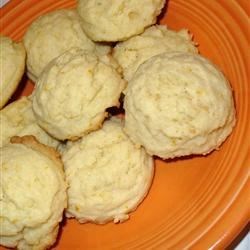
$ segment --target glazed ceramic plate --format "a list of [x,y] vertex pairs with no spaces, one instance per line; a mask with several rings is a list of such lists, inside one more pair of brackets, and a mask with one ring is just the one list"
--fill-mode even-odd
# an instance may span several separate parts
[[[200,249],[207,249],[211,247],[225,248],[237,235],[246,224],[248,220],[249,192],[249,185],[248,174],[250,163],[250,154],[249,150],[250,136],[249,47],[249,30],[248,15],[250,6],[247,0],[169,0],[162,16],[160,22],[174,29],[187,28],[194,34],[194,39],[199,45],[200,52],[219,66],[230,81],[234,92],[235,103],[237,111],[237,124],[233,132],[220,149],[206,156],[190,157],[168,161],[155,159],[156,167],[155,177],[149,195],[136,211],[132,213],[129,221],[117,225],[110,223],[106,225],[80,224],[73,219],[64,221],[56,244],[55,249],[166,249],[181,249],[185,248]],[[1,33],[8,35],[16,40],[20,40],[31,22],[40,15],[56,9],[75,7],[76,2],[72,0],[13,0],[1,10]],[[24,78],[14,98],[31,93],[33,84]]]

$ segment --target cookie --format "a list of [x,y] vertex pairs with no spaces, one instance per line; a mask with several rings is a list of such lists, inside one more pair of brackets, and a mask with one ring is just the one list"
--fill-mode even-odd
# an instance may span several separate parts
[[1,47],[0,54],[0,77],[1,81],[0,96],[0,109],[6,104],[16,89],[23,75],[25,67],[25,61],[26,53],[23,44],[20,42],[17,43],[11,40],[10,38],[0,35],[0,49]]
[[57,57],[72,47],[78,47],[84,50],[92,52],[96,51],[96,47],[100,53],[108,53],[110,49],[109,46],[97,45],[88,38],[81,27],[81,21],[76,11],[67,9],[63,9],[61,10],[57,10],[41,16],[30,25],[24,37],[24,44],[27,51],[27,69],[29,78],[35,82],[46,65],[53,59]]
[[45,69],[38,79],[33,96],[33,109],[39,125],[47,131],[51,135],[60,140],[70,139],[75,140],[89,132],[97,129],[101,126],[104,119],[107,115],[106,108],[114,106],[119,106],[119,98],[122,91],[125,87],[125,82],[118,72],[113,60],[109,60],[108,56],[98,57],[83,50],[79,49],[71,49],[51,62]]
[[165,52],[187,52],[196,53],[198,52],[197,48],[192,40],[192,37],[185,28],[177,32],[169,29],[164,25],[156,25],[146,29],[142,34],[135,36],[131,38],[126,41],[118,43],[114,49],[113,55],[122,68],[123,70],[124,78],[128,81],[130,80],[140,65],[151,57]]
[[165,0],[146,0],[142,1],[126,0],[119,0],[121,1],[111,0],[102,1],[96,0],[78,0],[77,10],[82,19],[82,26],[87,35],[94,41],[111,41],[113,42],[118,41],[125,40],[132,36],[142,33],[146,27],[150,26],[156,22],[156,17],[160,14],[161,10],[164,6]]
[[21,249],[45,249],[54,244],[57,236],[60,221],[67,203],[66,190],[67,185],[64,177],[63,166],[58,153],[52,148],[42,145],[31,136],[23,137],[12,137],[12,143],[6,145],[0,149],[1,164],[0,169],[1,178],[0,187],[1,193],[0,208],[0,244],[7,247],[11,247]]
[[34,135],[38,141],[42,143],[52,147],[57,148],[59,142],[44,131],[38,124],[33,113],[32,107],[32,103],[29,97],[22,97],[22,98],[8,105],[0,111],[0,122],[1,126],[0,141],[0,145],[1,147],[8,143],[9,143],[11,137],[15,136]]
[[165,53],[153,57],[148,60],[139,67],[127,88],[127,94],[124,101],[125,115],[125,130],[133,142],[144,147],[149,154],[156,155],[165,159],[194,154],[207,154],[213,150],[218,148],[231,132],[235,123],[235,111],[232,93],[230,86],[227,80],[219,69],[207,59],[197,54],[185,53]]
[[106,121],[101,129],[87,135],[80,140],[71,144],[63,153],[62,159],[63,161],[67,180],[69,184],[68,195],[68,207],[66,213],[67,217],[75,217],[80,223],[91,222],[99,224],[103,224],[113,220],[114,223],[123,222],[129,218],[129,212],[135,210],[145,197],[150,187],[154,171],[153,158],[147,155],[144,149],[136,147],[124,132],[121,120],[117,118],[113,118],[112,120]]

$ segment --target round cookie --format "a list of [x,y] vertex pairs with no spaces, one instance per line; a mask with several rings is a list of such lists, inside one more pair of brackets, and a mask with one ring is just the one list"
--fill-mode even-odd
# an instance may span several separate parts
[[97,129],[101,126],[103,121],[107,114],[105,110],[109,107],[115,106],[119,106],[119,98],[121,93],[125,86],[125,82],[117,71],[116,66],[113,61],[108,56],[100,57],[77,48],[68,51],[48,64],[39,78],[33,94],[33,109],[39,125],[56,138],[62,140],[68,139],[75,140],[89,132]]
[[23,45],[21,42],[17,43],[11,40],[10,38],[0,35],[0,49],[1,47],[0,54],[0,80],[1,78],[0,87],[0,109],[6,104],[16,89],[23,75],[25,67],[25,61],[26,53]]
[[1,126],[0,141],[0,147],[4,146],[5,144],[9,143],[11,137],[15,136],[34,135],[38,141],[49,146],[56,148],[59,144],[59,142],[44,131],[38,124],[33,113],[32,107],[32,103],[29,97],[23,97],[16,101],[11,103],[4,108],[0,112],[0,122]]
[[185,53],[164,53],[151,58],[139,67],[128,87],[124,102],[125,112],[125,130],[132,140],[139,145],[143,146],[149,154],[159,156],[165,159],[193,154],[206,154],[218,148],[231,132],[235,123],[235,112],[232,91],[228,82],[220,70],[208,60],[197,54]]
[[97,51],[101,53],[108,53],[110,49],[109,46],[97,45],[88,38],[81,27],[81,20],[75,10],[63,9],[61,10],[57,10],[41,16],[30,25],[24,37],[24,44],[27,51],[27,61],[28,77],[35,82],[46,65],[53,59],[57,57],[67,50],[73,47],[77,47],[92,52]]
[[7,247],[22,249],[46,249],[56,241],[59,225],[65,208],[67,203],[66,190],[66,184],[63,170],[63,166],[58,153],[53,149],[38,143],[33,136],[26,136],[24,137],[12,137],[12,143],[6,145],[0,149],[1,164],[0,169],[1,180],[0,185],[1,198],[0,203],[0,244]]
[[64,152],[62,158],[64,164],[66,179],[69,183],[68,196],[68,206],[66,214],[67,217],[75,217],[80,223],[91,222],[102,224],[112,221],[115,223],[122,222],[129,218],[128,213],[136,209],[146,195],[150,187],[154,171],[153,158],[147,155],[144,149],[136,147],[123,131],[123,126],[120,119],[114,118],[112,120],[106,121],[101,129],[87,135],[80,140],[71,144]]
[[128,0],[119,0],[121,1],[111,0],[102,1],[96,0],[78,0],[77,10],[83,21],[82,26],[87,35],[94,41],[111,41],[113,42],[118,41],[125,40],[134,35],[142,33],[146,27],[150,26],[156,22],[156,17],[160,14],[161,10],[164,6],[165,0],[146,0],[142,1]]
[[115,47],[113,53],[114,57],[123,69],[124,78],[128,81],[130,80],[140,65],[151,57],[165,52],[186,52],[197,53],[198,51],[195,45],[192,40],[192,36],[184,29],[177,32],[169,29],[164,25],[156,25],[146,29],[142,34],[133,37],[126,41],[118,43]]

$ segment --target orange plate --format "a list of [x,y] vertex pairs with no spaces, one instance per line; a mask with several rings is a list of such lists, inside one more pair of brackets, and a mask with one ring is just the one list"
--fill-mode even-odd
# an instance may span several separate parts
[[[250,165],[250,154],[249,150],[250,134],[249,118],[250,114],[249,69],[249,35],[248,17],[250,5],[246,0],[169,0],[160,22],[166,24],[173,29],[188,28],[194,35],[194,40],[198,42],[201,53],[209,58],[220,67],[229,79],[234,90],[234,94],[237,111],[237,124],[232,134],[219,150],[205,157],[201,156],[167,161],[156,159],[156,169],[155,178],[150,193],[143,203],[136,211],[132,213],[129,221],[118,225],[110,223],[106,225],[79,224],[73,219],[65,221],[57,243],[53,248],[58,249],[170,249],[181,249],[185,248],[200,249],[207,249],[211,247],[224,248],[232,241],[246,224],[248,220],[249,190],[248,169]],[[52,10],[63,8],[72,8],[76,4],[74,0],[62,0],[58,1],[50,0],[13,0],[0,11],[1,33],[8,35],[16,40],[20,40],[31,22],[40,15]],[[32,90],[32,85],[25,77],[23,86],[18,89],[22,95],[28,95]]]

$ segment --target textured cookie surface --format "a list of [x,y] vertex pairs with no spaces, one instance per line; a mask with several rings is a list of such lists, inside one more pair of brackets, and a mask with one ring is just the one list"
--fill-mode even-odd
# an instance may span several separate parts
[[122,68],[125,79],[129,81],[134,74],[140,64],[141,64],[151,57],[161,53],[168,52],[175,52],[173,51],[186,52],[197,53],[197,49],[192,41],[192,37],[189,35],[187,30],[181,30],[177,32],[169,29],[163,25],[155,25],[145,30],[141,35],[135,36],[126,41],[118,43],[115,47],[113,55]]
[[206,154],[213,150],[218,148],[221,144],[231,132],[235,122],[235,112],[231,89],[228,82],[220,71],[210,62],[206,59],[198,55],[189,53],[165,53],[151,58],[139,67],[129,85],[125,99],[125,130],[133,141],[139,145],[143,145],[150,154],[159,156],[163,158],[170,158],[193,154]]
[[125,83],[117,71],[113,61],[109,60],[109,56],[98,57],[85,51],[78,49],[71,49],[50,63],[39,77],[33,96],[33,109],[39,124],[48,132],[56,138],[63,140],[68,139],[74,140],[88,132],[96,129],[100,127],[106,115],[106,108],[119,105],[119,99],[121,91],[125,88]]
[[10,104],[0,111],[0,122],[1,126],[0,141],[0,145],[1,147],[9,142],[11,137],[16,136],[32,135],[36,137],[38,141],[42,143],[55,148],[58,146],[59,142],[46,133],[38,124],[33,113],[32,107],[32,103],[30,99],[31,98],[23,97],[22,98]]
[[64,151],[62,159],[64,163],[66,178],[69,184],[68,195],[68,202],[67,217],[74,217],[83,223],[88,221],[101,224],[112,220],[116,223],[129,219],[128,213],[136,208],[146,195],[150,186],[153,175],[153,161],[143,148],[137,148],[131,141],[123,131],[123,126],[120,119],[114,118],[112,120],[106,121],[101,129],[91,133],[84,137],[79,141],[73,143]]
[[19,249],[45,249],[53,244],[56,240],[59,224],[62,218],[63,211],[66,207],[66,184],[64,176],[62,163],[55,150],[39,143],[31,136],[12,138],[12,143],[6,145],[0,149],[1,164],[0,169],[1,178],[0,187],[1,196],[0,205],[0,244],[9,247],[16,247]]
[[156,18],[160,13],[164,5],[165,0],[146,0],[142,1],[128,0],[119,0],[121,1],[111,0],[102,1],[96,0],[78,0],[77,10],[83,21],[83,28],[90,38],[95,41],[116,41],[125,40],[132,36],[143,32],[145,28],[155,23],[156,22]]
[[16,89],[23,75],[24,71],[25,63],[25,59],[26,55],[24,47],[22,43],[17,43],[11,40],[10,38],[0,35],[0,108],[2,108],[7,102]]
[[[88,38],[81,27],[81,22],[79,16],[75,10],[57,10],[40,17],[31,24],[26,33],[24,37],[24,44],[27,51],[27,62],[28,74],[31,79],[35,82],[45,66],[52,60],[67,50],[73,47],[78,47],[85,50],[89,51],[94,52],[99,45],[97,45]],[[101,47],[97,50],[103,53],[109,50],[107,46],[100,46]]]

